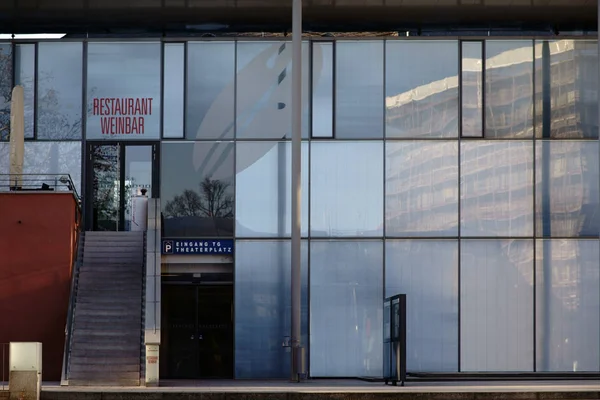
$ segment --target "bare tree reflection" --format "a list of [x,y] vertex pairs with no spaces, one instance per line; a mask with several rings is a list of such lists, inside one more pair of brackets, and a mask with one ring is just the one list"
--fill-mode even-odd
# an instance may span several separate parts
[[[173,199],[167,202],[164,209],[164,213],[167,235],[176,236],[183,234],[200,235],[209,234],[208,230],[217,235],[230,234],[232,230],[233,211],[234,199],[229,189],[231,185],[218,179],[204,178],[199,185],[199,192],[189,189],[184,190],[181,194],[175,195]],[[205,227],[203,221],[210,221],[210,227]],[[194,227],[185,227],[189,223],[194,223]]]

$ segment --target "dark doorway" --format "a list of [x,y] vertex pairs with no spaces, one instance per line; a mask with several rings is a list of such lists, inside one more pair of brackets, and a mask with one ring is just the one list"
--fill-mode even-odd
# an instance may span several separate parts
[[88,142],[86,151],[87,171],[85,204],[86,216],[86,229],[96,231],[125,231],[132,230],[132,202],[134,197],[144,194],[148,197],[158,197],[158,179],[159,147],[157,142]]
[[163,284],[162,303],[161,378],[172,379],[233,379],[233,284]]

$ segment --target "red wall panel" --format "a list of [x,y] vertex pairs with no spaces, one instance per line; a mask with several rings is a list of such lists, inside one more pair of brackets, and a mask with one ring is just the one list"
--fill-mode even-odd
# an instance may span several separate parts
[[43,380],[48,381],[60,381],[62,367],[66,318],[70,293],[71,271],[79,221],[76,202],[71,193],[14,193],[0,193],[0,343],[23,341],[34,341],[43,343]]

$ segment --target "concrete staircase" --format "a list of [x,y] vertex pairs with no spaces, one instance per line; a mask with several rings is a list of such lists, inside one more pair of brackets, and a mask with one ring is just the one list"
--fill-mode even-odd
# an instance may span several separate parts
[[69,386],[109,386],[139,386],[142,378],[141,373],[144,275],[144,232],[85,232],[82,257],[77,278],[70,345],[69,367],[67,376]]

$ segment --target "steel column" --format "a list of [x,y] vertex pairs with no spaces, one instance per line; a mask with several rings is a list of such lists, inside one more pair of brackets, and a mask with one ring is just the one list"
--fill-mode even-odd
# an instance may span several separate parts
[[302,109],[302,0],[293,0],[292,17],[292,172],[292,191],[291,195],[292,203],[291,248],[291,303],[292,307],[291,320],[291,381],[299,382],[298,358],[300,354],[301,324],[301,136],[302,125],[301,121]]

